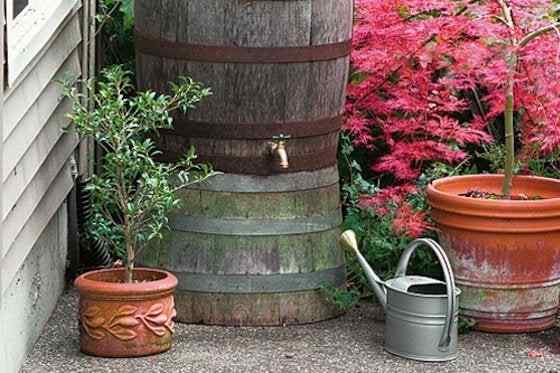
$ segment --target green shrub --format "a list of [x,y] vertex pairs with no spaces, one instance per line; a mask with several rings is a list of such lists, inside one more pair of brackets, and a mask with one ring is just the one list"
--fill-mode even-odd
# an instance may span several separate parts
[[102,67],[114,65],[124,65],[127,70],[134,71],[135,63],[134,30],[134,0],[100,0],[99,4],[97,20],[99,31],[99,35],[101,46],[100,51],[102,54],[100,60]]
[[83,82],[86,86],[88,94],[84,96],[71,81],[65,85],[65,95],[71,99],[74,110],[68,115],[72,122],[68,130],[76,133],[82,137],[92,137],[104,153],[104,161],[100,166],[100,172],[93,175],[86,188],[89,195],[91,207],[86,226],[89,235],[94,240],[107,243],[126,264],[127,281],[132,281],[135,260],[147,246],[148,241],[162,237],[162,232],[168,228],[168,213],[179,205],[180,201],[174,194],[178,190],[207,178],[214,173],[208,165],[194,165],[196,156],[192,148],[178,164],[157,163],[153,158],[159,154],[151,137],[161,129],[172,129],[171,111],[179,110],[185,113],[210,94],[210,90],[188,78],[180,78],[180,84],[170,84],[172,95],[159,95],[149,91],[133,95],[129,94],[132,89],[131,73],[119,66],[103,70],[99,82],[91,80]]
[[[393,276],[403,250],[411,243],[414,238],[405,234],[396,232],[394,227],[395,215],[398,206],[387,206],[385,213],[380,213],[373,209],[360,206],[360,197],[374,195],[380,191],[379,179],[376,183],[364,178],[364,173],[353,148],[347,135],[342,135],[340,150],[340,160],[339,165],[342,177],[342,192],[345,218],[342,229],[351,229],[356,232],[362,253],[381,278],[387,279]],[[355,257],[352,253],[347,252],[347,284],[350,291],[356,291],[363,295],[371,294],[368,283],[363,271]],[[435,258],[429,251],[418,250],[410,264],[410,271],[438,277],[442,276]],[[415,211],[427,211],[427,206],[425,195],[420,192],[409,194],[407,201]],[[424,184],[443,173],[449,174],[451,171],[440,164],[430,175],[425,175],[420,179]]]

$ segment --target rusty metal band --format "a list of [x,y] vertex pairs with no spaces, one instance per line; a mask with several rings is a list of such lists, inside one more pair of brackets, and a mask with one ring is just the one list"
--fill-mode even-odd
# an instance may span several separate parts
[[346,273],[344,265],[333,268],[315,272],[262,275],[224,275],[189,273],[172,271],[178,279],[178,291],[185,291],[211,293],[235,293],[239,294],[256,293],[272,293],[302,291],[322,288],[320,287],[327,283],[337,286],[342,286],[345,281]]
[[[334,148],[310,154],[296,156],[292,155],[289,160],[290,165],[288,169],[281,169],[276,166],[276,162],[268,157],[264,156],[258,157],[236,157],[198,154],[197,162],[213,164],[214,169],[224,172],[238,174],[266,176],[291,173],[305,171],[312,171],[330,167],[337,164],[337,149],[333,147]],[[175,162],[184,157],[184,153],[179,153],[168,151],[162,148],[163,152],[158,158],[158,161],[169,162]]]
[[301,47],[250,47],[216,46],[185,43],[146,37],[136,30],[135,35],[136,48],[138,52],[149,55],[180,60],[221,63],[273,64],[315,62],[332,60],[348,56],[351,52],[352,40],[335,43]]
[[272,134],[288,134],[293,138],[300,138],[311,137],[328,134],[340,130],[344,119],[343,115],[338,115],[333,117],[323,118],[317,120],[276,123],[219,123],[192,121],[183,118],[179,118],[174,121],[174,128],[173,132],[188,137],[194,137],[218,139],[271,139]]

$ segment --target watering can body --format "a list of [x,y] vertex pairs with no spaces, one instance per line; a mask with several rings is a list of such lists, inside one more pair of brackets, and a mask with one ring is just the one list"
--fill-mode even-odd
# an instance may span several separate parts
[[[423,361],[447,361],[455,359],[457,355],[458,325],[458,298],[461,292],[455,286],[452,270],[448,259],[443,250],[435,241],[428,239],[420,239],[413,242],[404,252],[401,258],[394,278],[383,282],[375,273],[358,250],[354,232],[348,231],[342,235],[342,243],[354,250],[378,299],[385,309],[385,350],[391,353],[405,358]],[[422,246],[427,246],[435,253],[442,267],[445,278],[445,282],[427,277],[406,275],[406,270],[410,259],[415,250]]]
[[[384,283],[387,290],[387,306],[385,310],[385,336],[384,347],[386,351],[399,356],[420,361],[447,361],[455,359],[457,355],[458,325],[458,302],[454,302],[454,308],[449,333],[449,341],[440,346],[440,342],[448,319],[447,313],[448,309],[447,294],[436,295],[415,293],[410,290],[404,291],[395,286],[395,282],[405,279],[409,279],[416,283],[424,281],[439,285],[445,286],[444,282],[418,276],[407,276],[390,280]],[[455,294],[456,300],[460,292],[456,288]]]

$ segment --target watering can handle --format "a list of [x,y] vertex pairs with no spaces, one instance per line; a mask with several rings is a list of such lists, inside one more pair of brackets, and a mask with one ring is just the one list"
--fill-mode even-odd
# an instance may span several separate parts
[[404,252],[399,262],[395,277],[401,277],[405,276],[410,258],[417,248],[424,245],[430,247],[437,257],[442,267],[446,283],[448,301],[447,304],[447,317],[445,326],[439,343],[439,347],[444,350],[449,347],[451,340],[451,335],[455,310],[455,304],[456,300],[455,291],[455,283],[452,269],[448,258],[440,245],[431,239],[417,239],[410,244]]

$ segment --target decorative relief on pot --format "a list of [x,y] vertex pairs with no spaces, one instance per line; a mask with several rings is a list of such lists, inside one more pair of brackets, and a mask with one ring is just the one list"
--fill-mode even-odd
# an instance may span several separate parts
[[241,303],[237,303],[234,307],[232,311],[232,322],[236,325],[243,326],[250,318],[250,312],[249,308],[245,305]]
[[88,336],[95,340],[101,340],[109,335],[121,341],[128,341],[137,338],[139,334],[138,328],[142,325],[153,334],[159,337],[163,337],[167,332],[173,334],[174,330],[174,319],[176,316],[174,301],[172,298],[166,310],[165,304],[160,303],[156,303],[150,306],[148,310],[144,312],[139,307],[131,305],[124,305],[118,308],[114,314],[109,316],[105,315],[101,307],[94,305],[85,308],[80,316],[80,323],[83,330]]

